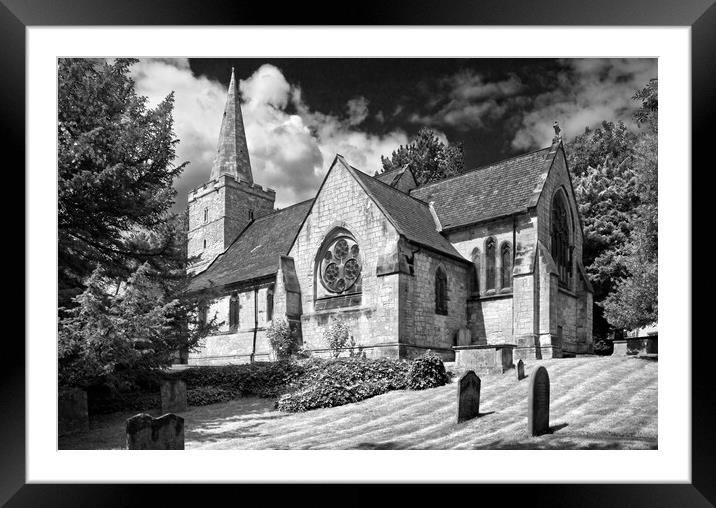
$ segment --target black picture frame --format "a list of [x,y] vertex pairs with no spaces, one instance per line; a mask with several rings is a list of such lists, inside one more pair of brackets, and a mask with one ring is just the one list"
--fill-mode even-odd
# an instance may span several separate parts
[[[335,19],[320,21],[328,25],[456,25],[691,26],[692,161],[708,161],[707,172],[714,164],[707,156],[707,147],[713,143],[713,119],[716,102],[716,7],[711,0],[656,0],[648,3],[635,0],[504,0],[445,2],[417,0],[393,2],[367,1],[342,5]],[[289,3],[278,8],[274,4],[223,0],[121,0],[0,0],[0,43],[2,106],[0,121],[5,161],[12,154],[14,176],[25,163],[25,28],[29,26],[136,25],[317,25],[317,19],[306,3]],[[712,506],[716,501],[716,476],[714,472],[716,439],[710,414],[716,394],[709,354],[692,355],[692,484],[474,485],[462,491],[469,498],[489,500],[492,496],[533,506]],[[3,425],[0,436],[0,502],[9,506],[126,506],[145,501],[160,487],[141,485],[25,484],[25,344],[14,334],[7,334],[3,346],[0,392]],[[271,501],[309,499],[313,505],[335,496],[325,488],[306,491],[306,487],[294,485],[284,489],[262,486],[233,486],[205,485],[202,491],[217,501],[226,496],[270,496]],[[451,486],[415,485],[401,489],[402,504],[437,496],[454,503]],[[365,505],[373,497],[360,485],[333,486],[342,504]],[[161,487],[162,504],[193,500],[184,486]],[[710,338],[692,341],[692,351]],[[11,185],[17,186],[17,175]]]

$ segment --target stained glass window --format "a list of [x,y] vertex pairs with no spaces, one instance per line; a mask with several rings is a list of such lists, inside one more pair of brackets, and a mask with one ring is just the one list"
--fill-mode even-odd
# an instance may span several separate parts
[[339,294],[347,291],[354,287],[360,278],[362,265],[359,246],[352,238],[343,236],[336,239],[331,243],[325,251],[322,257],[320,269],[321,282],[326,289],[330,292]]

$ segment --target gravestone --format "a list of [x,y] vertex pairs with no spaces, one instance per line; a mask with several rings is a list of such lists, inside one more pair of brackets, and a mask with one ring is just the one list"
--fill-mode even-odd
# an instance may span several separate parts
[[460,377],[458,384],[457,400],[458,404],[457,415],[457,422],[459,423],[473,418],[479,415],[480,394],[481,386],[481,381],[474,371],[470,370]]
[[528,394],[528,431],[531,436],[538,436],[547,433],[549,429],[550,382],[548,372],[542,365],[532,374]]
[[162,413],[173,413],[182,412],[187,410],[187,395],[186,384],[183,380],[173,379],[161,380],[160,390],[161,396],[161,407]]
[[89,430],[87,391],[79,388],[61,389],[58,398],[58,435],[65,435],[77,432],[85,432]]
[[517,380],[521,380],[525,378],[524,369],[524,362],[520,359],[517,364]]
[[465,328],[460,328],[457,332],[456,341],[458,346],[469,346],[471,343],[471,333],[469,329]]
[[126,444],[128,450],[184,450],[184,419],[174,414],[166,414],[154,419],[150,414],[142,413],[126,420]]

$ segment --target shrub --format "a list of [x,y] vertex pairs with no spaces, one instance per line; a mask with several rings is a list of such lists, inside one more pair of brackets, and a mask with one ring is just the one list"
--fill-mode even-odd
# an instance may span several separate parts
[[285,318],[274,318],[271,324],[267,327],[266,334],[270,344],[276,355],[277,359],[281,360],[286,359],[298,352],[299,346],[297,334],[291,330],[289,323]]
[[187,390],[187,402],[189,406],[201,406],[230,401],[241,396],[234,390],[223,387],[204,386]]
[[598,339],[600,340],[595,341],[593,346],[593,350],[594,354],[607,356],[613,354],[613,342],[608,340],[602,339]]
[[331,351],[332,356],[336,358],[340,355],[341,351],[348,346],[350,347],[350,356],[353,356],[353,347],[355,346],[355,342],[351,334],[350,328],[348,324],[341,320],[336,319],[323,331],[323,340]]
[[298,412],[312,409],[337,406],[366,399],[392,390],[405,389],[409,364],[406,360],[387,359],[369,360],[358,358],[350,358],[325,361],[315,361],[307,365],[305,373],[294,393],[283,394],[275,405],[280,411]]
[[167,377],[181,379],[186,382],[188,390],[205,387],[216,387],[224,389],[236,394],[236,396],[248,396],[273,397],[285,392],[287,388],[301,377],[305,370],[303,366],[293,362],[282,361],[280,362],[258,362],[251,364],[195,367],[180,371],[168,373]]
[[414,360],[411,364],[408,374],[407,385],[410,390],[419,390],[441,386],[448,382],[448,376],[444,365],[441,358],[437,355],[428,350],[425,355]]

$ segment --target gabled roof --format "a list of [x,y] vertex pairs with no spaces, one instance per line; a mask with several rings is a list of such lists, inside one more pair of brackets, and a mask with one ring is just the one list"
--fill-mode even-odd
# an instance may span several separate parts
[[525,211],[536,204],[535,196],[538,197],[553,161],[559,145],[553,145],[549,147],[501,161],[446,179],[419,187],[411,191],[410,195],[427,203],[432,202],[444,229],[448,229]]
[[280,255],[287,255],[298,230],[310,208],[312,200],[307,200],[257,219],[250,223],[228,248],[211,263],[207,269],[195,276],[190,283],[189,291],[195,291],[214,286],[220,286],[269,276],[277,272]]
[[352,167],[341,156],[336,157],[351,173],[357,180],[361,186],[383,212],[399,233],[409,241],[455,258],[464,259],[449,241],[438,232],[428,205],[393,187]]

